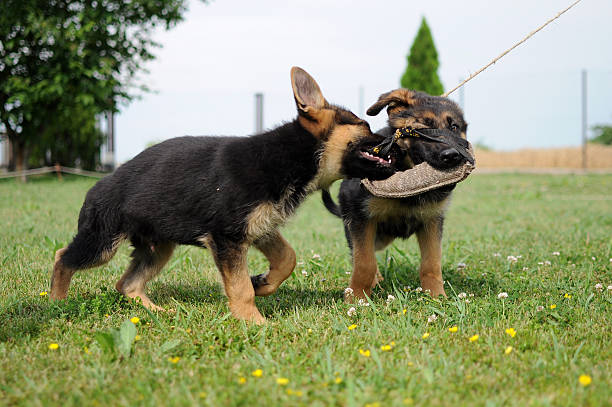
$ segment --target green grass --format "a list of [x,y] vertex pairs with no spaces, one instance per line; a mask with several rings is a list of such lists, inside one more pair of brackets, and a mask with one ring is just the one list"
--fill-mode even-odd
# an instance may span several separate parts
[[[54,304],[38,293],[47,291],[54,250],[65,245],[75,232],[81,202],[93,181],[67,177],[63,182],[41,177],[22,186],[12,181],[0,181],[0,405],[262,405],[357,406],[374,405],[591,406],[612,404],[612,292],[606,288],[612,283],[612,175],[570,176],[474,175],[457,187],[445,226],[443,268],[448,300],[433,300],[413,289],[418,286],[419,254],[414,239],[399,241],[377,256],[385,281],[374,293],[370,307],[359,307],[351,318],[342,299],[351,267],[340,221],[324,211],[318,193],[305,203],[283,231],[298,253],[298,268],[273,297],[257,298],[257,305],[269,322],[265,327],[251,326],[230,317],[209,252],[181,246],[161,275],[148,289],[156,304],[177,310],[172,314],[150,314],[138,305],[125,300],[112,288],[129,262],[129,248],[124,246],[106,267],[76,274],[66,301]],[[141,319],[135,328],[141,339],[132,344],[130,333],[116,334],[124,353],[115,350],[111,333],[135,315]],[[251,251],[248,263],[252,273],[262,272],[267,266],[261,254]],[[593,378],[586,388],[578,383],[581,373]],[[518,332],[513,339],[504,331],[511,327]],[[521,256],[515,264],[506,260],[509,255]],[[290,380],[286,385],[276,384],[279,376]],[[380,346],[395,343],[390,351],[381,351]],[[370,350],[370,357],[361,356],[359,349]],[[251,375],[257,368],[263,370],[260,378]],[[456,294],[467,292],[468,304]],[[434,323],[426,323],[432,313],[438,317]],[[502,291],[509,294],[505,300],[497,298]],[[59,349],[49,350],[50,343],[58,343]],[[468,338],[477,333],[479,339],[471,343]],[[459,330],[452,334],[448,328],[457,325]],[[396,299],[386,305],[390,293]],[[602,292],[594,286],[603,283]]]

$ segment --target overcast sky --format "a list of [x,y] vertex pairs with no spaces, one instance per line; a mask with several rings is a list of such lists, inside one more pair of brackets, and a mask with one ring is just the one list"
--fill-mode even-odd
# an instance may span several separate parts
[[[148,143],[182,135],[248,135],[254,131],[254,92],[264,92],[264,124],[267,129],[296,116],[289,76],[290,67],[296,65],[307,70],[318,82],[326,98],[331,102],[348,107],[361,117],[358,88],[363,87],[365,109],[374,102],[379,94],[399,87],[399,80],[406,66],[406,56],[424,15],[430,25],[440,60],[439,74],[445,89],[449,89],[569,4],[572,0],[551,0],[500,2],[487,0],[429,1],[386,0],[382,1],[328,0],[289,1],[271,0],[216,0],[209,4],[191,0],[184,22],[167,32],[160,31],[155,37],[164,47],[156,51],[157,60],[148,64],[149,72],[141,80],[157,92],[123,107],[116,121],[118,161],[123,162],[140,152]],[[466,119],[469,123],[468,138],[499,149],[578,145],[581,137],[580,70],[588,71],[588,125],[612,121],[612,2],[608,0],[583,0],[579,4],[468,84],[464,94]],[[383,127],[386,114],[369,119],[373,129]],[[452,96],[458,101],[459,91]]]

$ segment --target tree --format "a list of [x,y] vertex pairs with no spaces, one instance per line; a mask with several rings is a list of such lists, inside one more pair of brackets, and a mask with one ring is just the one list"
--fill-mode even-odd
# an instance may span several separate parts
[[608,125],[600,125],[592,127],[596,135],[589,141],[596,143],[606,145],[612,145],[612,126]]
[[28,152],[49,152],[57,154],[62,144],[70,143],[74,146],[86,147],[80,161],[91,161],[92,147],[99,146],[99,132],[95,131],[95,116],[103,111],[116,110],[118,103],[130,101],[138,90],[147,91],[146,87],[137,84],[137,77],[143,63],[154,58],[151,50],[159,45],[151,39],[152,30],[160,24],[168,29],[181,20],[186,8],[186,0],[1,0],[0,5],[0,121],[12,146],[14,164],[17,170],[24,169],[28,161]]
[[407,58],[408,65],[401,79],[401,87],[424,92],[433,95],[439,95],[443,93],[443,86],[438,76],[437,71],[439,64],[437,51],[430,31],[424,16]]

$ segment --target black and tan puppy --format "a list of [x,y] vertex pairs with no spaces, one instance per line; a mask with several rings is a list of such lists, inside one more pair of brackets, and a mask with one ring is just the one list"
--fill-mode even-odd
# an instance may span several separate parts
[[[373,179],[383,179],[393,174],[392,157],[373,157],[364,152],[383,139],[371,132],[368,124],[349,111],[327,103],[313,77],[295,66],[291,71],[291,80],[298,113],[297,119],[265,133],[248,137],[184,137],[172,139],[149,148],[96,184],[88,193],[79,215],[78,232],[70,244],[56,253],[50,295],[52,299],[65,299],[73,275],[76,271],[99,266],[109,261],[123,240],[129,240],[134,248],[131,264],[116,285],[117,290],[131,298],[139,297],[145,307],[159,309],[145,294],[145,285],[162,270],[178,243],[209,248],[221,274],[230,309],[235,317],[260,323],[265,320],[256,307],[254,296],[272,294],[293,271],[296,261],[295,252],[277,230],[310,192],[329,186],[334,180],[344,177],[367,177]],[[250,278],[246,265],[247,251],[252,244],[270,261],[269,272]]]
[[[354,297],[361,298],[369,294],[381,277],[376,262],[375,251],[383,249],[396,238],[407,238],[416,233],[421,253],[420,277],[422,289],[430,291],[433,296],[445,295],[441,270],[441,245],[444,216],[454,184],[408,198],[394,199],[379,198],[372,195],[362,186],[359,179],[349,179],[342,182],[339,197],[339,208],[333,201],[327,191],[323,190],[323,200],[329,211],[343,218],[347,240],[353,255],[353,271],[350,284]],[[378,132],[383,135],[393,134],[397,129],[408,127],[416,129],[447,129],[465,140],[467,127],[460,108],[451,100],[405,89],[398,89],[380,96],[378,101],[366,111],[370,115],[376,115],[386,106],[388,115],[388,126]],[[424,161],[439,169],[453,168],[466,160],[457,150],[442,143],[435,143],[413,138],[403,138],[398,141],[406,157],[395,165],[398,170],[408,169]]]

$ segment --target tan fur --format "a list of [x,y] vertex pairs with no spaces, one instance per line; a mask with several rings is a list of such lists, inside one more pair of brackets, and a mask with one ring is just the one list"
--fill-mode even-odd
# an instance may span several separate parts
[[440,295],[446,296],[443,284],[441,269],[441,261],[442,251],[440,231],[439,225],[435,218],[432,221],[424,223],[424,228],[416,232],[421,255],[421,262],[419,274],[422,288],[430,293],[434,298]]
[[349,143],[357,140],[364,130],[360,125],[339,125],[334,129],[325,143],[325,147],[322,153],[318,178],[319,182],[318,187],[326,189],[335,181],[342,177],[341,170],[342,158],[346,150]]
[[344,299],[348,302],[353,301],[353,296],[358,299],[365,299],[366,295],[370,297],[372,287],[376,284],[375,280],[378,269],[375,254],[375,249],[376,223],[373,221],[369,221],[366,226],[364,231],[357,237],[353,238],[353,272],[351,278],[350,287],[353,291],[352,295]]
[[223,260],[216,256],[215,250],[212,250],[217,266],[221,273],[226,295],[228,299],[230,311],[237,318],[247,320],[260,324],[265,323],[265,319],[258,310],[255,304],[255,292],[249,274],[247,266],[247,258],[248,244],[243,244],[232,252],[230,256],[226,256]]
[[283,224],[290,214],[285,212],[282,200],[280,203],[265,202],[258,205],[251,211],[247,217],[247,238],[251,242],[263,237],[268,234],[274,232],[276,228]]
[[273,231],[275,232],[262,240],[255,243],[256,247],[265,255],[270,264],[270,269],[264,276],[265,280],[267,284],[259,287],[254,293],[258,296],[267,296],[273,294],[277,290],[281,283],[289,277],[293,271],[296,265],[296,255],[294,250],[278,231]]
[[170,258],[175,248],[175,244],[171,243],[158,245],[153,248],[153,261],[151,264],[148,259],[143,259],[136,253],[127,269],[115,286],[118,291],[130,298],[140,298],[142,305],[149,309],[156,311],[164,311],[164,309],[154,304],[145,293],[146,284],[160,272]]
[[402,217],[413,217],[423,221],[429,219],[434,218],[443,213],[450,202],[449,198],[442,201],[414,207],[402,205],[401,201],[396,199],[391,199],[372,197],[368,202],[368,209],[374,220],[381,221],[391,218]]

